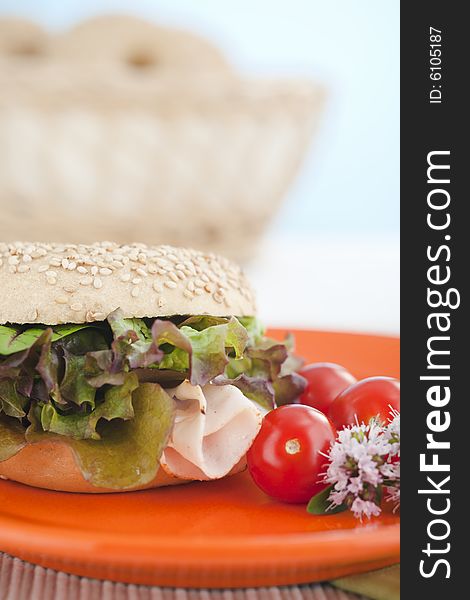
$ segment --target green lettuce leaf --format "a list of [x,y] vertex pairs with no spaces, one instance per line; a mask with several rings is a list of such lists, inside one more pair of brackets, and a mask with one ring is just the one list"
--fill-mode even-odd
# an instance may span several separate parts
[[[253,317],[217,317],[206,315],[153,320],[123,317],[122,311],[116,310],[105,323],[50,327],[1,326],[0,335],[0,391],[0,414],[26,421],[32,415],[46,432],[78,439],[98,439],[104,420],[131,419],[129,394],[123,393],[132,373],[134,383],[156,383],[168,386],[189,379],[193,385],[204,385],[211,381],[219,385],[234,384],[248,397],[268,409],[295,401],[304,388],[305,382],[296,372],[301,363],[292,353],[292,340],[281,342],[266,337],[259,321]],[[116,394],[117,402],[111,402],[113,389]]]
[[[0,325],[0,355],[7,356],[21,351],[30,349],[43,334],[46,328],[32,327],[23,330],[19,327]],[[93,326],[88,324],[79,324],[75,325],[61,325],[53,327],[52,341],[57,341],[78,331]]]
[[76,439],[92,439],[97,440],[101,437],[96,428],[102,418],[108,421],[115,419],[129,420],[134,417],[132,402],[132,394],[139,386],[138,376],[134,373],[127,373],[123,385],[113,386],[107,389],[104,395],[104,400],[95,409],[88,413],[62,414],[52,403],[40,407],[40,421],[43,430]]
[[3,380],[0,380],[0,409],[5,415],[19,419],[21,419],[26,416],[26,409],[29,403],[28,398],[18,393],[17,389],[16,382],[10,379]]
[[263,341],[265,332],[265,328],[259,320],[255,317],[240,317],[239,319],[240,323],[244,326],[248,333],[250,342],[250,346],[257,346]]
[[134,340],[137,339],[143,341],[150,340],[152,339],[150,330],[143,319],[133,318],[124,318],[121,310],[117,309],[108,316],[107,320],[113,333],[115,339],[129,336],[129,334],[135,334],[135,337],[131,335]]
[[26,445],[25,432],[24,428],[18,420],[4,415],[0,413],[0,462],[1,462],[10,458],[16,454]]
[[215,377],[223,373],[229,361],[228,350],[234,353],[235,358],[239,358],[243,355],[248,339],[248,335],[245,329],[236,318],[232,317],[227,323],[212,326],[200,331],[188,326],[182,326],[180,330],[190,341],[192,350],[190,360],[190,382],[194,385],[205,385]]
[[[126,421],[119,419],[101,423],[101,440],[81,440],[67,439],[86,481],[97,487],[119,490],[131,489],[151,482],[157,474],[161,455],[167,443],[173,424],[175,412],[175,403],[170,397],[158,384],[147,383],[139,386],[132,394],[132,402],[134,413],[134,418]],[[53,434],[42,431],[39,423],[35,419],[26,434],[28,441],[32,443],[45,439],[49,439]]]
[[65,372],[59,388],[61,397],[68,402],[81,406],[88,403],[93,409],[95,405],[96,389],[87,381],[85,370],[86,356],[72,354],[64,349]]

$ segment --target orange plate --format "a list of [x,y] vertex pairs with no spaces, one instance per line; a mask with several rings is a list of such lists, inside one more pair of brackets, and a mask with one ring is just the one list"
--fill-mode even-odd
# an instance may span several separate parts
[[[369,522],[360,523],[347,513],[318,517],[307,515],[305,507],[275,503],[255,487],[247,472],[218,482],[194,483],[187,486],[130,493],[98,496],[49,492],[9,482],[0,482],[0,549],[9,553],[44,566],[84,576],[152,585],[194,587],[242,587],[302,583],[323,580],[393,564],[399,561],[399,518],[389,512]],[[399,376],[399,341],[393,338],[337,333],[296,331],[297,351],[309,360],[335,361],[344,364],[358,377],[381,374]]]

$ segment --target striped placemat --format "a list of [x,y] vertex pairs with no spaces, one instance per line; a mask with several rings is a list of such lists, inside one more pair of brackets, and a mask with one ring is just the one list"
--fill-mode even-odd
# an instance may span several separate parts
[[359,600],[360,596],[342,591],[327,584],[314,584],[310,585],[243,589],[239,590],[191,590],[142,586],[87,579],[43,568],[0,553],[0,600]]

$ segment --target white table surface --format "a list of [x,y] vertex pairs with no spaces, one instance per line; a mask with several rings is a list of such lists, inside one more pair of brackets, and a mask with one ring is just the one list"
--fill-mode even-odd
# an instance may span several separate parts
[[258,257],[244,267],[257,292],[259,315],[265,324],[272,326],[365,332],[394,335],[399,335],[399,238],[390,236],[369,236],[333,237],[329,236],[289,237],[276,235],[266,238],[260,249]]

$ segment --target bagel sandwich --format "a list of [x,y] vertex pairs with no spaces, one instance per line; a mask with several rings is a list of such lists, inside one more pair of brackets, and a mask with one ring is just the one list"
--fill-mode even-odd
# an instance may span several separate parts
[[268,338],[256,317],[254,293],[240,268],[222,257],[190,249],[138,244],[123,245],[107,242],[90,244],[0,243],[0,477],[36,487],[69,492],[120,492],[222,478],[245,469],[245,456],[259,430],[264,413],[277,405],[295,401],[306,383],[296,372],[300,361],[292,354],[291,341],[280,342]]

